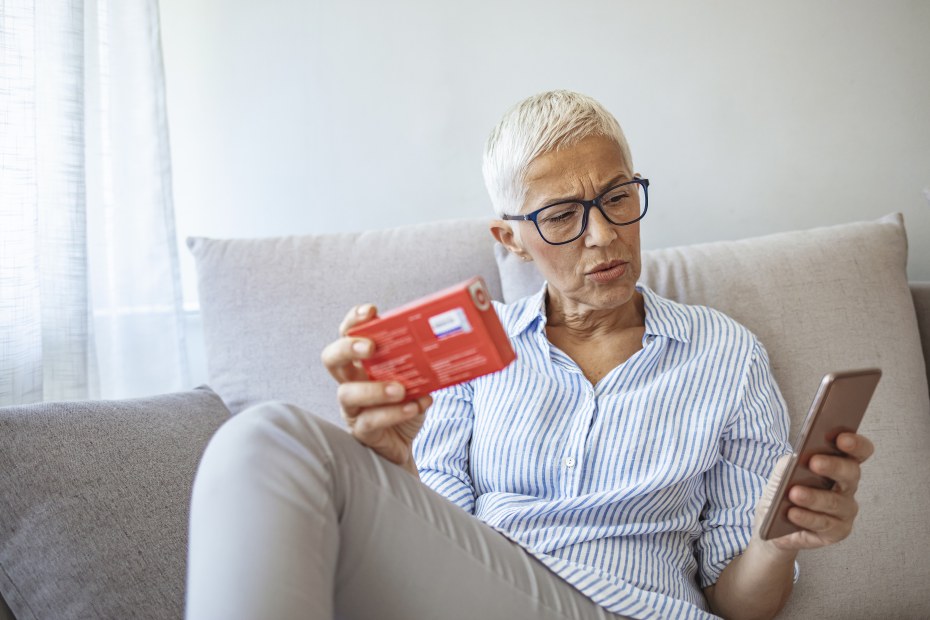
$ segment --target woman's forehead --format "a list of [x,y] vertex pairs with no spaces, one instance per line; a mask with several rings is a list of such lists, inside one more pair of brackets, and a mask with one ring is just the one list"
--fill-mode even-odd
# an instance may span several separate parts
[[616,180],[628,180],[632,178],[632,174],[620,148],[612,139],[601,136],[592,136],[573,145],[546,152],[532,161],[528,167],[524,180],[528,194],[571,192],[582,190],[593,184],[600,185]]

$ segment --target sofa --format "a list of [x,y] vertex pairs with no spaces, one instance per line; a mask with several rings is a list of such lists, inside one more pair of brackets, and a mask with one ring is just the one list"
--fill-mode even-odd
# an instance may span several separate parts
[[[197,267],[210,384],[182,392],[127,400],[39,403],[0,409],[0,619],[121,618],[177,618],[183,615],[188,499],[198,460],[212,433],[231,416],[262,400],[284,400],[339,423],[334,384],[318,358],[349,306],[371,301],[384,310],[475,275],[482,275],[495,298],[507,301],[538,289],[542,282],[532,265],[514,261],[493,242],[484,219],[462,219],[350,234],[304,235],[259,239],[188,239]],[[665,297],[718,308],[751,328],[765,345],[796,431],[825,372],[878,365],[885,371],[861,428],[876,444],[877,452],[865,467],[858,498],[861,508],[853,534],[837,546],[799,554],[800,577],[782,618],[929,618],[930,610],[930,400],[926,360],[930,359],[930,283],[907,282],[907,231],[899,213],[879,219],[745,239],[644,251],[642,281]]]

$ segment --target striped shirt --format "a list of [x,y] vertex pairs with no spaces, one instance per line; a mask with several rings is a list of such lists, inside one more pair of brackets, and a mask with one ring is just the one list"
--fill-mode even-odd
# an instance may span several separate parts
[[518,357],[507,369],[434,393],[434,402],[413,447],[422,482],[525,548],[562,578],[610,612],[638,618],[711,618],[701,588],[715,583],[723,568],[749,544],[754,507],[779,456],[789,452],[787,408],[771,373],[766,350],[749,330],[712,308],[676,304],[639,285],[645,304],[645,331],[641,350],[592,385],[570,357],[550,343],[546,335],[545,286],[536,294],[507,305],[494,304]]

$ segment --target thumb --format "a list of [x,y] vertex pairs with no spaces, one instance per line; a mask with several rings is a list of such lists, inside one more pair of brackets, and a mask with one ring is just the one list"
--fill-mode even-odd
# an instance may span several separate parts
[[787,454],[780,457],[773,468],[765,488],[756,506],[753,521],[753,534],[757,533],[758,529],[761,525],[761,521],[764,517],[770,505],[786,471],[791,459],[792,454]]

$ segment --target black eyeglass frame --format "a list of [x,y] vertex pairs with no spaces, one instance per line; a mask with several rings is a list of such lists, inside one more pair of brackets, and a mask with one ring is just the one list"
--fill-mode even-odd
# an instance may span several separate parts
[[[501,219],[512,221],[533,221],[541,238],[550,245],[562,245],[570,243],[581,237],[587,229],[590,208],[597,207],[605,219],[610,223],[617,226],[624,226],[632,224],[642,219],[648,210],[648,189],[650,182],[645,178],[634,178],[633,180],[615,185],[610,187],[591,200],[570,200],[560,201],[547,205],[528,214],[522,215],[503,215]],[[565,241],[557,242],[549,241],[542,232],[537,220],[539,214],[544,210],[563,204],[581,204],[584,209],[582,223],[580,232],[574,237]],[[625,222],[615,222],[608,217],[601,205],[602,198],[609,193],[621,187],[633,184],[639,184],[643,189],[644,205],[638,218]]]

